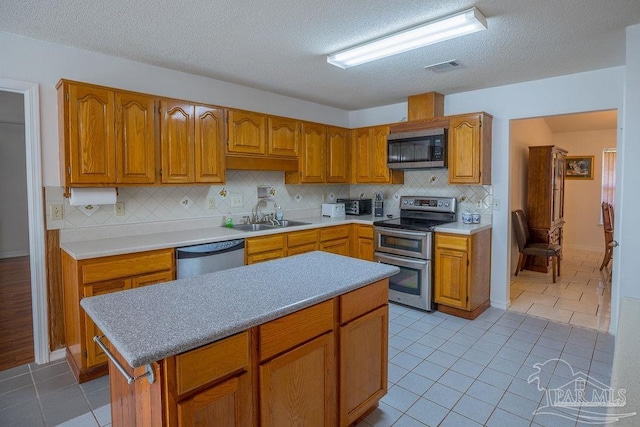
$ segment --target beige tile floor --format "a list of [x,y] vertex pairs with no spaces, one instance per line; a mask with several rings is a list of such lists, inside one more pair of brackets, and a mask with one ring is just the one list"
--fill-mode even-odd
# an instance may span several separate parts
[[511,304],[509,310],[555,321],[605,332],[607,332],[610,324],[611,290],[610,273],[608,269],[598,270],[602,261],[603,253],[572,249],[564,249],[561,267],[561,275],[554,285],[551,272],[547,274],[525,270],[520,272],[518,276],[514,276],[512,271],[510,292]]

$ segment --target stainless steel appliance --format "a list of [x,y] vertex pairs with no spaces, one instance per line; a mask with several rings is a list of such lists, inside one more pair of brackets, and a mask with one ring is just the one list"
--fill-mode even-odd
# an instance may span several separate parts
[[410,169],[441,168],[447,166],[447,158],[446,129],[442,128],[428,129],[399,133],[392,133],[387,136],[388,150],[388,159],[387,166],[391,169]]
[[372,215],[372,199],[356,199],[338,198],[336,202],[345,204],[345,211],[346,215]]
[[244,239],[233,240],[176,248],[177,278],[180,279],[242,266],[244,265],[244,248],[245,244]]
[[400,218],[374,222],[375,261],[400,267],[400,272],[389,278],[389,297],[391,301],[428,311],[433,311],[433,299],[432,294],[433,280],[432,261],[434,249],[433,229],[438,225],[456,221],[456,198],[415,196],[402,196],[400,200]]

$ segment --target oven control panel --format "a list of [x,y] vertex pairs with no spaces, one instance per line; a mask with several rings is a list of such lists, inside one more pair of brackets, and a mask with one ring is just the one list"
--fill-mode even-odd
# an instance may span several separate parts
[[434,212],[455,213],[456,211],[456,198],[446,197],[411,196],[401,196],[400,201],[400,210],[414,210]]

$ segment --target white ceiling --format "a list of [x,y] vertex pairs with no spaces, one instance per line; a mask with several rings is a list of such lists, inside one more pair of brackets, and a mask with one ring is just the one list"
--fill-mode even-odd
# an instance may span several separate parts
[[544,118],[545,122],[552,133],[558,133],[588,131],[608,130],[617,129],[617,110],[609,110],[605,111],[591,112],[550,116]]
[[[349,110],[354,110],[405,101],[408,95],[433,91],[447,94],[621,65],[625,62],[625,26],[640,23],[640,0],[359,0],[275,0],[259,2],[248,0],[1,0],[0,5],[0,30],[235,83]],[[328,65],[326,54],[429,20],[467,9],[475,5],[487,18],[488,30],[345,70]],[[424,70],[425,65],[456,59],[463,67],[439,74]]]

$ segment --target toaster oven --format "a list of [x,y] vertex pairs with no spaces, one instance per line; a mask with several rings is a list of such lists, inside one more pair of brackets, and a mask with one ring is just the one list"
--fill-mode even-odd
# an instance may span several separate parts
[[372,199],[350,199],[344,198],[342,199],[337,199],[338,203],[345,203],[345,215],[372,215]]

